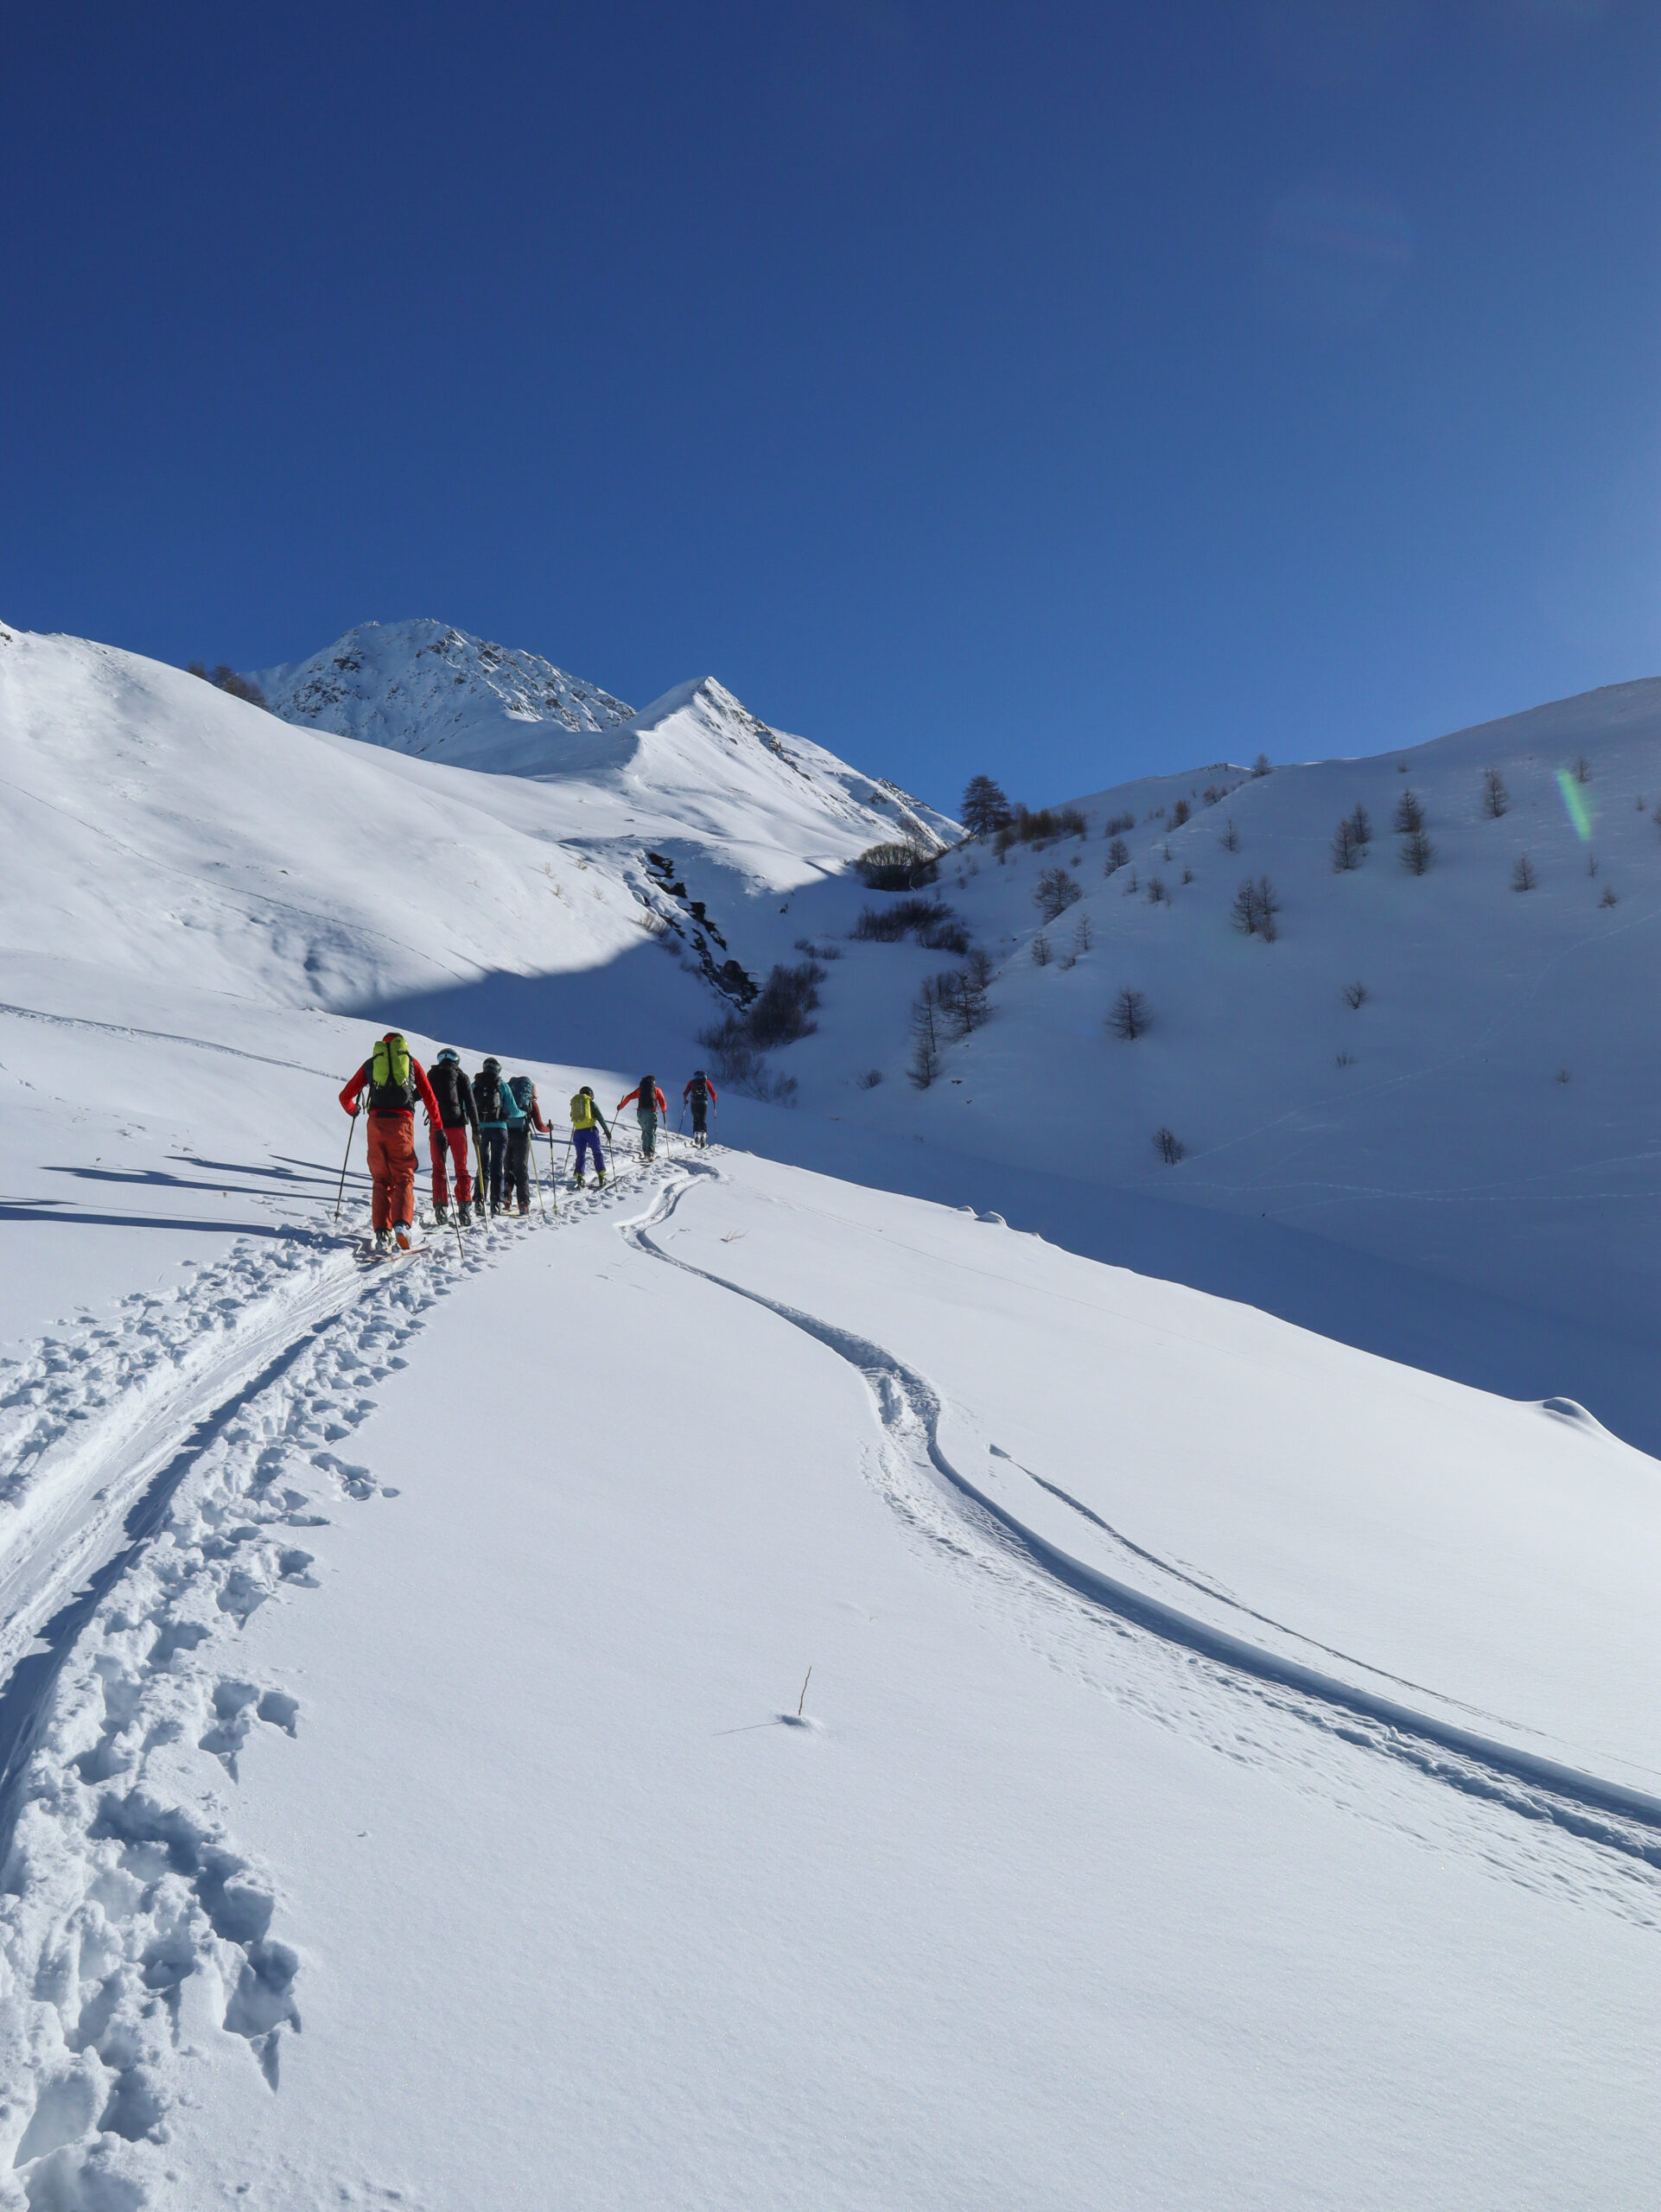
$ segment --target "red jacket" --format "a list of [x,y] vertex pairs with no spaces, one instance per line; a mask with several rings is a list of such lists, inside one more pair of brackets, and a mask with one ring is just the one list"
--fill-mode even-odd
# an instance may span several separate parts
[[[442,1112],[425,1070],[411,1053],[410,1059],[411,1080],[433,1125],[437,1128],[442,1126]],[[367,1059],[340,1093],[340,1103],[347,1112],[355,1112],[359,1095],[371,1076],[372,1062]],[[412,1105],[404,1109],[384,1108],[370,1109],[378,1112],[406,1112],[413,1118]]]
[[[655,1109],[660,1115],[666,1116],[667,1109],[666,1100],[661,1090],[654,1084],[652,1089]],[[640,1090],[638,1086],[619,1101],[616,1111],[620,1111],[632,1101],[640,1098]]]
[[[706,1077],[702,1079],[708,1096],[711,1100],[717,1098],[718,1095],[715,1085]],[[689,1079],[684,1089],[683,1095],[684,1103],[689,1096],[694,1082],[698,1081],[698,1077]]]

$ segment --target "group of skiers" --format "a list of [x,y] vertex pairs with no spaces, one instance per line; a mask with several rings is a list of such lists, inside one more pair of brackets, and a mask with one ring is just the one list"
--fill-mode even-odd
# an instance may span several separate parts
[[[528,1075],[505,1076],[499,1059],[487,1056],[478,1074],[469,1077],[453,1047],[441,1049],[430,1071],[416,1058],[401,1033],[391,1032],[376,1041],[371,1054],[339,1094],[341,1105],[353,1116],[366,1109],[374,1246],[379,1251],[409,1249],[415,1217],[415,1187],[418,1167],[413,1118],[417,1103],[424,1108],[429,1125],[435,1219],[450,1224],[449,1176],[454,1172],[457,1224],[468,1227],[476,1216],[531,1212],[531,1136],[552,1133],[542,1113],[534,1082]],[[608,1173],[599,1135],[612,1141],[612,1130],[589,1084],[583,1084],[569,1103],[576,1153],[573,1187],[585,1189],[590,1154],[597,1187],[604,1188]],[[643,1158],[654,1159],[659,1122],[668,1116],[665,1096],[649,1073],[617,1103],[616,1112],[635,1103]],[[701,1069],[683,1088],[683,1111],[690,1108],[694,1145],[707,1146],[709,1108],[718,1094]],[[478,1187],[468,1167],[468,1134],[472,1134]]]

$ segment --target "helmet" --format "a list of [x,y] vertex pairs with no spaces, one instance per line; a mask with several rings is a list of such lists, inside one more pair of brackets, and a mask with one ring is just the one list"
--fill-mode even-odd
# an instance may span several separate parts
[[702,1078],[707,1080],[704,1071],[700,1068],[694,1071],[694,1079]]
[[595,1095],[591,1085],[585,1084],[581,1087],[580,1095],[591,1097]]
[[455,1061],[458,1060],[459,1055],[455,1048],[444,1047],[440,1050],[436,1057],[438,1063]]
[[487,1057],[482,1065],[483,1071],[487,1073],[500,1073],[500,1062],[493,1057]]

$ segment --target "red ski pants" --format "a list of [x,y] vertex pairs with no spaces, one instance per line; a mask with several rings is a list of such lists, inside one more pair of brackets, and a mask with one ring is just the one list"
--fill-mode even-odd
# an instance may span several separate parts
[[411,1224],[414,1217],[414,1189],[418,1163],[415,1147],[413,1112],[372,1111],[368,1116],[367,1146],[369,1168],[372,1179],[372,1222],[375,1230]]
[[458,1203],[466,1206],[470,1201],[473,1188],[468,1161],[468,1128],[465,1123],[454,1128],[430,1128],[430,1141],[432,1166],[434,1202],[436,1206],[448,1205],[447,1155],[453,1160]]

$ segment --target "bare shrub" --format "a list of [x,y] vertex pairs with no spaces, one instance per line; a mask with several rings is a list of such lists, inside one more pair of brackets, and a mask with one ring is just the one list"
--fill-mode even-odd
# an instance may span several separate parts
[[1574,771],[1575,778],[1577,783],[1583,785],[1588,785],[1592,779],[1592,771],[1590,763],[1583,754],[1576,758]]
[[1123,836],[1116,836],[1111,843],[1104,868],[1104,875],[1111,875],[1129,862],[1130,855],[1129,848]]
[[920,926],[916,932],[918,943],[926,949],[961,955],[969,952],[971,941],[967,927],[956,917],[945,917]]
[[939,853],[909,840],[876,843],[860,855],[852,865],[867,888],[890,891],[915,890],[938,880]]
[[1034,937],[1031,946],[1031,957],[1034,966],[1042,967],[1049,964],[1053,956],[1053,950],[1047,935],[1041,929]]
[[1185,798],[1179,798],[1171,811],[1170,826],[1174,829],[1181,827],[1189,820],[1192,811],[1188,800]]
[[1079,887],[1065,868],[1056,868],[1044,871],[1039,877],[1034,891],[1034,898],[1043,920],[1047,923],[1053,922],[1082,896]]
[[752,1043],[762,1052],[791,1043],[813,1033],[818,1026],[807,1017],[821,1004],[817,985],[824,980],[824,970],[811,959],[791,968],[776,963],[744,1018]]
[[1260,752],[1254,761],[1251,772],[1253,779],[1260,779],[1272,773],[1271,766],[1265,753]]
[[1422,876],[1429,871],[1435,857],[1435,847],[1421,828],[1404,837],[1400,851],[1400,863],[1407,872],[1416,876]]
[[251,680],[239,675],[226,664],[219,664],[210,673],[200,660],[188,663],[188,671],[232,696],[270,712],[269,704],[260,687]]
[[1128,880],[1122,887],[1122,896],[1136,896],[1139,890],[1139,881],[1137,873],[1133,868],[1130,872]]
[[1511,887],[1514,892],[1524,893],[1532,890],[1537,884],[1537,874],[1525,854],[1519,855],[1513,867],[1511,880]]
[[1481,804],[1483,812],[1491,818],[1499,819],[1507,811],[1510,804],[1509,793],[1499,771],[1492,766],[1484,771]]
[[718,1025],[699,1033],[698,1041],[710,1055],[718,1074],[732,1088],[767,1103],[792,1103],[798,1087],[796,1077],[777,1074],[768,1067],[764,1056],[749,1035],[747,1019],[729,1012]]
[[1243,880],[1231,906],[1231,918],[1234,927],[1243,934],[1261,937],[1267,942],[1275,942],[1278,934],[1277,918],[1281,911],[1281,902],[1270,880],[1264,875],[1254,882],[1250,879]]
[[1086,836],[1089,824],[1081,810],[1073,804],[1032,810],[1023,805],[1015,807],[1012,818],[997,831],[997,848],[1006,852],[1014,842],[1044,845],[1065,836]]
[[1231,817],[1226,822],[1224,830],[1219,834],[1219,842],[1223,849],[1231,854],[1238,853],[1240,849],[1240,836],[1233,820]]
[[1425,821],[1424,810],[1421,802],[1410,788],[1403,790],[1398,798],[1392,820],[1392,827],[1397,834],[1407,835],[1416,834],[1423,830]]
[[1599,903],[1601,907],[1607,908],[1613,907],[1618,902],[1617,896],[1613,885],[1605,887]]
[[1346,1050],[1341,1050],[1335,1057],[1335,1065],[1341,1069],[1352,1065],[1354,1062],[1354,1056]]
[[1193,869],[1188,867],[1185,867],[1182,873],[1181,880],[1184,886],[1192,884],[1195,880]]
[[1364,848],[1372,841],[1372,829],[1369,813],[1364,804],[1357,802],[1348,818],[1357,842]]
[[1369,993],[1366,986],[1359,981],[1342,986],[1342,995],[1345,1001],[1352,1009],[1358,1010],[1368,1000]]
[[1074,938],[1074,949],[1076,953],[1085,953],[1091,949],[1093,939],[1092,925],[1088,915],[1079,916],[1075,926]]
[[879,1068],[869,1068],[855,1077],[856,1086],[863,1090],[869,1090],[878,1086],[883,1081],[883,1071]]
[[1332,849],[1332,867],[1334,872],[1352,872],[1359,868],[1365,857],[1365,848],[1356,836],[1352,821],[1347,817],[1340,821],[1335,831]]
[[1147,997],[1141,990],[1123,986],[1115,997],[1105,1020],[1105,1025],[1112,1035],[1123,1041],[1133,1041],[1142,1035],[1152,1023],[1152,1007]]
[[881,908],[863,908],[850,934],[855,940],[894,943],[914,930],[920,933],[951,919],[951,909],[938,898],[911,897],[896,899],[892,905]]
[[1104,836],[1112,838],[1136,828],[1136,818],[1133,812],[1123,811],[1111,817],[1104,825]]
[[1146,893],[1149,903],[1155,904],[1169,903],[1170,895],[1168,887],[1161,878],[1156,875],[1149,880]]
[[1177,1164],[1185,1156],[1186,1147],[1168,1127],[1163,1126],[1155,1133],[1152,1141],[1160,1158],[1167,1166]]

